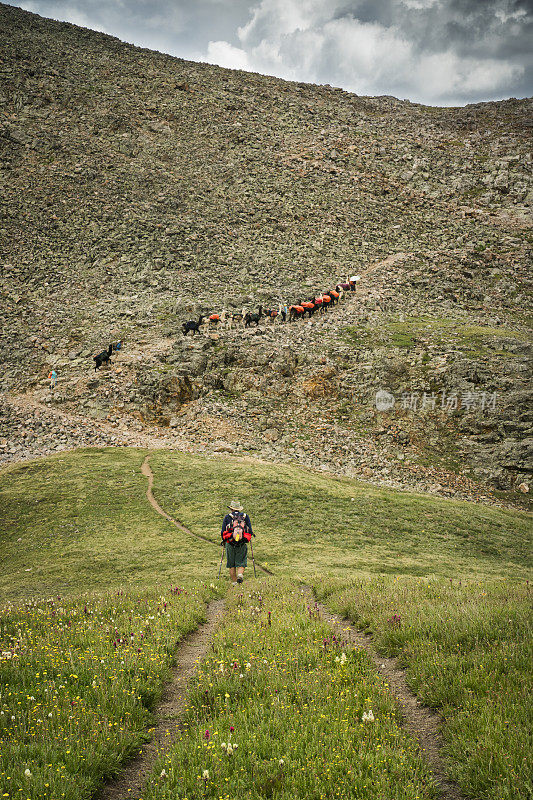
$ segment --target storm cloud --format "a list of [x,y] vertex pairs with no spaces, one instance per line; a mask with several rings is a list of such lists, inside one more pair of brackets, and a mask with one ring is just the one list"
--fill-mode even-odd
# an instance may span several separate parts
[[259,0],[98,0],[27,0],[13,4],[32,12],[115,35],[124,40],[189,59],[301,81],[338,86],[358,94],[375,95],[385,94],[436,105],[458,105],[485,100],[530,96],[533,83],[533,0]]

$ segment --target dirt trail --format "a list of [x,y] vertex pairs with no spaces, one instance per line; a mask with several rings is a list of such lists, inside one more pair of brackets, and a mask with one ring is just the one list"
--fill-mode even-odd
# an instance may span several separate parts
[[447,777],[445,763],[441,754],[444,742],[441,732],[443,722],[440,716],[423,705],[407,686],[404,669],[399,668],[395,659],[377,655],[372,643],[372,637],[360,631],[347,620],[331,612],[322,603],[316,603],[321,618],[342,630],[343,637],[356,646],[363,647],[370,655],[378,672],[400,704],[404,717],[406,730],[417,740],[423,755],[429,763],[436,781],[441,791],[443,800],[466,800],[456,783]]
[[198,539],[208,542],[210,544],[214,544],[208,537],[195,533],[190,530],[180,522],[176,520],[164,511],[154,498],[152,490],[153,486],[154,476],[149,464],[150,455],[147,455],[141,467],[142,474],[146,476],[148,480],[148,486],[146,494],[149,502],[155,511],[177,527],[183,532]]
[[130,800],[135,797],[141,797],[150,773],[156,760],[160,754],[168,751],[178,735],[181,720],[186,706],[187,683],[195,672],[199,663],[205,656],[209,647],[213,633],[223,612],[224,600],[217,600],[210,603],[207,609],[207,621],[196,630],[190,634],[179,644],[175,655],[176,663],[171,680],[165,689],[161,702],[157,709],[155,726],[151,729],[152,737],[151,741],[143,745],[138,756],[126,766],[118,778],[106,784],[97,796],[95,800]]
[[[215,544],[208,537],[193,532],[185,526],[179,521],[175,519],[165,512],[154,498],[152,490],[154,478],[149,462],[150,456],[147,455],[141,467],[142,474],[148,478],[148,488],[146,493],[148,501],[155,511],[177,527],[183,532],[198,539],[200,539],[211,544]],[[256,562],[256,567],[266,574],[270,575],[274,574],[270,570],[264,567],[260,564]]]

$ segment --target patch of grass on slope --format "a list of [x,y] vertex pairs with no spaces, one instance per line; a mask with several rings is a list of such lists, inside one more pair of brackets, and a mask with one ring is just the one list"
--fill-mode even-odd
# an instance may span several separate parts
[[201,577],[213,572],[218,553],[215,549],[182,533],[151,508],[146,497],[147,479],[139,471],[146,453],[140,450],[123,448],[95,449],[91,448],[63,454],[8,468],[0,473],[0,594],[4,597],[61,594],[121,587],[146,587],[162,581],[179,582],[192,573]]
[[193,530],[219,541],[221,521],[231,498],[237,496],[250,514],[257,538],[253,540],[256,559],[269,565],[274,572],[295,576],[309,576],[321,571],[345,575],[353,572],[457,575],[475,573],[497,576],[512,574],[525,576],[531,561],[531,517],[526,513],[499,509],[476,504],[372,487],[351,479],[337,479],[294,467],[223,459],[215,459],[158,451],[150,458],[154,476],[154,494],[163,507]]
[[58,598],[7,605],[0,609],[0,795],[5,798],[27,798],[31,800],[89,800],[105,776],[117,773],[122,759],[135,753],[147,738],[147,727],[152,719],[150,711],[166,680],[177,642],[205,618],[205,601],[218,593],[216,587],[196,584],[187,590],[165,587],[143,592],[112,592],[84,601]]
[[226,616],[213,641],[214,652],[207,658],[193,682],[186,722],[175,745],[159,759],[142,795],[145,800],[170,800],[192,798],[264,800],[271,797],[281,800],[333,798],[338,800],[382,798],[389,800],[427,800],[438,796],[430,772],[412,739],[401,727],[401,712],[364,650],[347,648],[342,641],[342,632],[317,618],[307,596],[286,581],[270,579],[247,585],[246,591],[232,590],[228,598]]
[[[249,511],[257,536],[253,543],[257,560],[284,574],[309,576],[321,571],[345,575],[355,571],[450,575],[475,572],[488,575],[525,574],[531,558],[530,516],[525,513],[372,487],[350,479],[336,479],[293,467],[157,451],[151,456],[155,497],[166,510],[194,531],[219,542],[220,524],[230,498],[237,495]],[[0,552],[3,568],[0,578],[0,589],[4,596],[23,596],[154,585],[164,580],[177,582],[191,574],[206,578],[216,574],[220,551],[183,533],[153,511],[145,496],[147,480],[139,471],[146,452],[134,449],[111,448],[81,450],[10,468],[0,474]]]
[[374,643],[380,653],[396,656],[406,665],[408,683],[424,703],[440,711],[445,721],[444,732],[451,773],[469,797],[482,797],[488,800],[525,800],[532,796],[531,771],[531,735],[533,716],[530,694],[533,635],[529,586],[523,583],[473,581],[466,584],[439,579],[434,580],[382,576],[346,582],[341,580],[325,581],[322,577],[315,582],[315,591],[332,609],[373,633]]

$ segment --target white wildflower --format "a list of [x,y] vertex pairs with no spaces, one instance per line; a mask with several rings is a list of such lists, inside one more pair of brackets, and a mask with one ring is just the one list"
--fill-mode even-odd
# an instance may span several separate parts
[[279,766],[282,767],[283,767],[285,762],[284,761],[283,759],[279,759]]
[[226,751],[229,756],[231,756],[233,753],[233,748],[231,744],[228,744]]
[[30,778],[32,777],[32,774],[29,768],[26,768],[24,772],[25,777]]
[[251,669],[251,663],[249,662],[248,661],[245,665],[245,667],[247,671]]
[[343,665],[346,663],[347,657],[345,652],[342,652],[340,659],[340,663]]
[[209,770],[205,769],[204,771],[203,769],[202,778],[205,780],[209,780]]
[[221,745],[221,749],[223,749],[225,751],[227,749],[227,745],[226,742],[222,742]]
[[362,719],[363,722],[374,722],[375,719],[372,710],[367,711],[369,712],[363,712]]
[[336,656],[335,659],[335,663],[339,663],[340,661],[340,660],[339,656]]
[[164,778],[168,777],[167,773],[165,769],[163,769],[160,774],[160,778]]

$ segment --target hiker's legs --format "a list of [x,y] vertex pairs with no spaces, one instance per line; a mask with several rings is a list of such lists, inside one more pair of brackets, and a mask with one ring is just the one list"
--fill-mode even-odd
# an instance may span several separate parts
[[247,565],[247,551],[248,547],[246,543],[243,543],[237,550],[235,562],[237,575],[237,582],[242,584],[244,573],[245,568]]
[[227,557],[226,565],[229,570],[230,578],[233,583],[237,582],[236,570],[235,555],[235,548],[228,543],[227,542],[225,546],[226,552],[226,559]]

